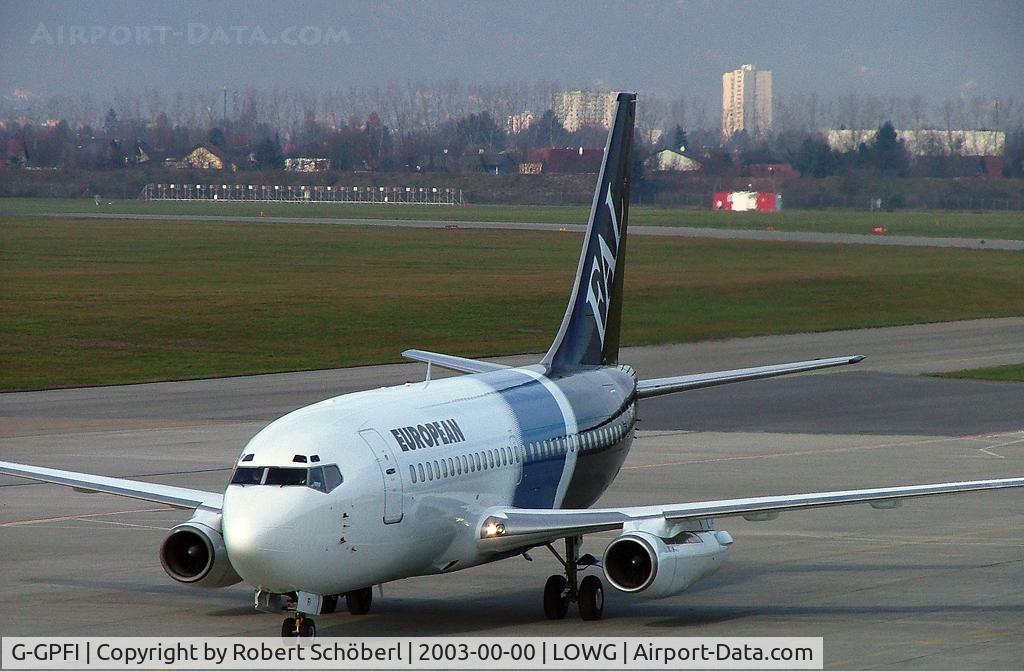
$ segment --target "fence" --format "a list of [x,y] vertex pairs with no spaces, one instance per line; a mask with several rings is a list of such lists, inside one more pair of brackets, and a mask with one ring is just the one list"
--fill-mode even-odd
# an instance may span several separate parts
[[209,184],[152,183],[145,185],[140,195],[143,200],[220,201],[237,202],[354,203],[445,205],[462,205],[462,189],[430,187],[394,187],[374,186],[366,187],[269,185]]

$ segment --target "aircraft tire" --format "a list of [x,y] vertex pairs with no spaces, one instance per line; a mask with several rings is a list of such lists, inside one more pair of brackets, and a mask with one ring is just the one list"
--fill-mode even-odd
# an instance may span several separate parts
[[336,612],[338,600],[338,595],[324,596],[323,599],[321,609],[321,614],[330,614]]
[[350,613],[356,615],[366,615],[370,610],[372,602],[372,587],[367,587],[362,589],[352,591],[345,594],[347,606]]
[[314,620],[311,618],[305,617],[300,621],[298,636],[303,637],[312,638],[316,637],[316,626]]
[[281,628],[281,636],[284,638],[296,637],[296,623],[295,618],[290,617],[283,620]]
[[580,582],[579,595],[579,609],[580,615],[583,620],[600,620],[603,614],[604,596],[603,586],[601,581],[597,576],[591,575],[586,577]]
[[568,600],[565,594],[565,590],[567,583],[566,577],[559,575],[552,575],[548,579],[545,585],[544,592],[544,611],[547,618],[553,620],[560,620],[565,618],[568,608]]

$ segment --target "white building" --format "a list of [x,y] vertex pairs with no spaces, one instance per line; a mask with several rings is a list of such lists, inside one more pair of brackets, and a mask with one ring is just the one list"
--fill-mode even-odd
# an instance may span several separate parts
[[757,70],[754,65],[744,64],[739,69],[723,74],[722,133],[728,137],[741,130],[755,136],[761,136],[769,132],[772,126],[772,74],[770,70]]
[[671,149],[666,149],[652,155],[647,161],[646,165],[649,169],[657,171],[693,172],[698,171],[702,168],[699,162]]
[[535,120],[534,114],[528,110],[517,114],[508,116],[506,122],[506,131],[510,134],[517,134],[530,128],[533,124]]
[[313,158],[301,157],[299,158],[286,158],[284,164],[284,170],[294,172],[318,172],[330,170],[330,160],[326,158]]
[[616,103],[616,92],[597,92],[576,90],[557,93],[553,95],[552,109],[556,117],[565,129],[570,132],[574,132],[583,127],[595,127],[607,130],[611,127]]
[[[922,129],[924,130],[896,130],[897,138],[903,142],[909,154],[913,156],[946,155],[973,156],[1000,156],[1004,153],[1006,135],[1003,131]],[[877,130],[844,130],[827,130],[826,141],[833,151],[846,152],[856,150],[861,143],[870,144],[877,134]]]

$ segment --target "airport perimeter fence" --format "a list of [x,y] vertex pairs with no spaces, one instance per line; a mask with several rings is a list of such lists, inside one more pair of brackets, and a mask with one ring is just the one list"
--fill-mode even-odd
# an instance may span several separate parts
[[462,189],[431,187],[386,187],[366,186],[362,187],[270,185],[151,183],[145,185],[140,195],[143,200],[170,201],[215,201],[238,202],[344,203],[409,204],[455,206],[463,204]]

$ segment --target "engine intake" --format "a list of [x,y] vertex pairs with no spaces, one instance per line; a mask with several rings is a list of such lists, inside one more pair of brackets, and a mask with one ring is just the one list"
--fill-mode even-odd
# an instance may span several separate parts
[[652,599],[667,597],[680,593],[699,580],[715,572],[725,560],[731,539],[726,532],[698,532],[684,531],[671,538],[662,538],[645,531],[629,531],[613,540],[606,549],[603,561],[605,574],[610,584],[621,591]]
[[161,545],[159,555],[161,563],[166,573],[176,581],[195,586],[209,588],[219,588],[239,583],[241,579],[234,570],[228,558],[221,533],[201,522],[192,520],[173,528]]

